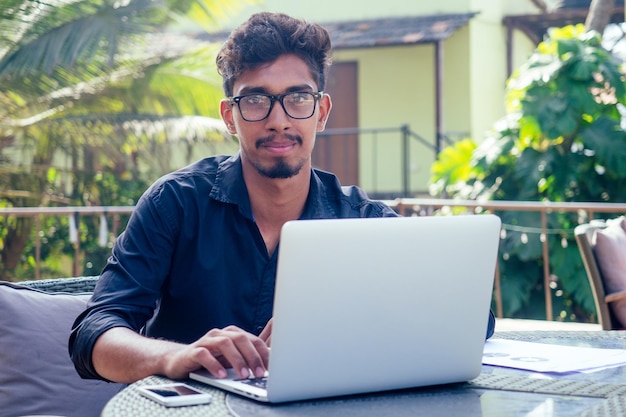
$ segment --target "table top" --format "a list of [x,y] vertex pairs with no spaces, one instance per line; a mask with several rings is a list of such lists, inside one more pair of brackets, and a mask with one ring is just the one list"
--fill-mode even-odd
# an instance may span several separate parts
[[[597,417],[626,415],[626,366],[602,370],[590,373],[574,373],[561,375],[547,374],[490,366],[483,366],[480,376],[471,381],[464,383],[317,400],[313,400],[275,405],[263,404],[218,390],[193,381],[184,381],[191,385],[212,394],[212,404],[175,408],[167,408],[140,396],[136,387],[150,384],[172,382],[166,378],[157,376],[149,377],[130,385],[114,397],[103,410],[102,417],[324,417],[339,416],[343,417],[396,416],[427,416],[438,415],[471,417],[500,415],[513,416],[574,416]],[[520,332],[496,332],[495,338],[589,347],[612,348],[626,348],[626,331],[524,331]]]

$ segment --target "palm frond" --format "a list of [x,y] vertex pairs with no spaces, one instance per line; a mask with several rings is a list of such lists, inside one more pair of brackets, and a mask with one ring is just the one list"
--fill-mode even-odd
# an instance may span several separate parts
[[[140,143],[143,148],[159,143],[172,145],[183,142],[187,148],[194,143],[223,143],[225,139],[232,139],[219,119],[218,103],[222,96],[220,79],[214,66],[216,46],[189,36],[163,31],[164,25],[177,15],[203,3],[207,14],[213,9],[219,17],[220,3],[209,0],[127,0],[113,4],[113,0],[0,0],[10,2],[12,10],[4,9],[0,17],[0,32],[12,41],[9,53],[0,57],[0,137],[15,137],[15,147],[30,148],[28,155],[37,155],[32,163],[51,162],[54,151],[72,155],[76,146],[93,146],[116,153],[124,149],[134,149]],[[40,10],[30,16],[24,6],[41,2]],[[11,35],[3,29],[19,27],[19,32]]]
[[[148,141],[154,141],[163,140],[169,143],[174,143],[182,141],[192,142],[233,140],[221,119],[199,116],[170,116],[143,114],[112,114],[91,114],[80,116],[70,116],[48,120],[42,124],[50,125],[54,124],[58,125],[62,124],[74,131],[82,131],[96,138],[99,131],[98,126],[111,126],[118,132],[123,131],[126,136],[142,137]],[[99,139],[110,140],[109,131],[105,131],[105,136]]]
[[0,77],[9,75],[24,76],[38,71],[50,75],[56,66],[71,68],[82,59],[90,60],[101,54],[105,59],[102,64],[112,65],[119,48],[129,36],[161,31],[179,15],[186,13],[203,5],[204,20],[213,23],[213,14],[218,17],[223,14],[224,5],[216,3],[207,5],[205,0],[194,0],[172,1],[168,3],[164,0],[132,0],[114,5],[93,0],[74,1],[66,0],[40,2],[8,0],[13,5],[1,14],[0,36],[7,41],[8,47],[0,51]]
[[[220,0],[190,0],[189,3],[176,18],[180,19],[183,16],[201,27],[208,32],[214,31],[221,27],[221,22],[230,17],[234,16],[243,9],[246,4],[261,4],[261,0],[248,0],[227,2]],[[177,4],[179,0],[169,0]]]
[[127,7],[96,7],[86,2],[75,3],[56,9],[40,19],[32,19],[21,37],[3,58],[0,62],[0,77],[9,75],[21,77],[40,72],[50,75],[57,66],[67,69],[73,67],[80,59],[91,60],[99,54],[104,58],[102,65],[112,65],[121,38],[141,32],[141,26],[133,19],[128,18],[137,13],[138,5],[147,1],[142,0],[129,3]]
[[103,108],[116,108],[120,111],[142,112],[157,112],[161,114],[218,116],[217,105],[221,96],[220,81],[215,70],[209,63],[214,61],[215,47],[189,38],[170,34],[150,35],[141,46],[141,54],[124,53],[115,69],[107,71],[94,67],[82,71],[82,77],[58,67],[53,78],[44,75],[32,80],[27,80],[12,90],[24,98],[0,109],[0,121],[10,114],[13,126],[27,126],[41,119],[38,114],[44,112],[47,118],[56,115],[57,109],[65,114],[72,114],[99,111]]

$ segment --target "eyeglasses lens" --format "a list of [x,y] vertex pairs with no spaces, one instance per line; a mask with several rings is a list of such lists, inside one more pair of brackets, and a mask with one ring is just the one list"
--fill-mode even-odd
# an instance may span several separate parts
[[295,119],[306,119],[311,117],[314,113],[317,96],[312,93],[306,92],[295,92],[277,96],[257,94],[243,96],[238,99],[239,109],[244,119],[248,121],[259,121],[265,119],[269,114],[271,110],[273,101],[280,101],[283,108],[288,115]]

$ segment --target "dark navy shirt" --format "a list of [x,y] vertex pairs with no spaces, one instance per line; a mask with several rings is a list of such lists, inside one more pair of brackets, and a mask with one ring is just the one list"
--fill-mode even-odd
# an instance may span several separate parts
[[[103,332],[114,327],[127,327],[148,336],[186,343],[195,341],[211,329],[235,325],[257,335],[271,318],[278,249],[269,257],[263,238],[254,221],[239,156],[220,156],[205,159],[165,176],[153,184],[139,200],[124,232],[119,236],[86,310],[75,322],[70,339],[70,355],[80,375],[86,378],[100,378],[91,363],[91,353],[96,340]],[[373,217],[398,216],[393,210],[380,202],[371,200],[357,187],[341,187],[335,175],[312,169],[310,190],[301,219]]]
[[[85,312],[80,315],[74,324],[69,343],[70,355],[79,374],[85,378],[100,378],[93,367],[91,356],[96,339],[107,330],[116,327],[127,327],[148,336],[186,343],[195,341],[211,329],[235,325],[257,335],[271,318],[278,250],[270,257],[253,217],[239,157],[220,156],[205,159],[161,178],[146,191],[139,201],[124,232],[120,235]],[[380,202],[369,200],[364,192],[356,187],[341,187],[335,175],[312,169],[310,192],[301,219],[371,217],[398,216],[393,210]],[[494,333],[495,319],[490,311],[487,338]]]

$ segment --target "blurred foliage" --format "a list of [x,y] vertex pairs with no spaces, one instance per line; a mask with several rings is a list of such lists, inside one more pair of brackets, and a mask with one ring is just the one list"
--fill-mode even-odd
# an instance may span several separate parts
[[[507,87],[507,116],[495,124],[488,137],[478,145],[469,139],[442,151],[432,169],[431,190],[433,195],[445,195],[461,199],[564,202],[626,202],[626,136],[623,119],[626,87],[621,63],[602,46],[600,36],[594,32],[586,32],[582,25],[553,29],[525,64],[509,79]],[[583,213],[550,213],[547,217],[548,236],[540,234],[541,220],[539,212],[498,212],[503,221],[505,235],[501,241],[499,268],[505,317],[545,318],[545,302],[543,280],[542,239],[547,239],[550,253],[551,289],[555,319],[567,321],[595,321],[595,308],[591,292],[573,234],[574,227],[589,220]]]
[[[0,207],[29,207],[107,205],[132,205],[149,183],[164,173],[190,162],[197,154],[206,155],[207,150],[232,139],[219,118],[218,104],[223,94],[214,62],[217,46],[171,28],[192,22],[199,27],[216,29],[220,18],[239,9],[241,1],[223,2],[212,0],[128,0],[123,2],[108,0],[0,0]],[[74,250],[67,237],[68,219],[43,219],[40,236],[45,242],[41,255],[46,262],[42,275],[97,273],[111,250],[97,247],[98,221],[98,216],[80,221],[82,267],[78,272],[68,269]],[[34,218],[4,217],[0,219],[0,279],[34,278]]]
[[[40,274],[42,278],[49,277],[72,276],[76,247],[70,240],[69,216],[40,216],[40,230],[39,234],[40,244]],[[81,216],[77,218],[78,222],[80,244],[79,249],[79,270],[77,275],[98,275],[104,266],[108,257],[117,234],[124,229],[129,216],[105,214],[107,225],[107,231],[103,246],[99,243],[100,224],[101,218],[97,215]],[[101,172],[94,176],[89,176],[93,181],[90,190],[99,194],[99,201],[105,206],[133,205],[149,184],[145,180],[130,178],[124,179],[111,172]],[[37,232],[33,223],[16,265],[10,272],[13,280],[33,279],[35,277]],[[3,235],[1,241],[16,223],[16,218],[12,216],[0,217],[0,230]],[[74,203],[78,206],[89,204],[91,195],[85,194],[86,204]]]

